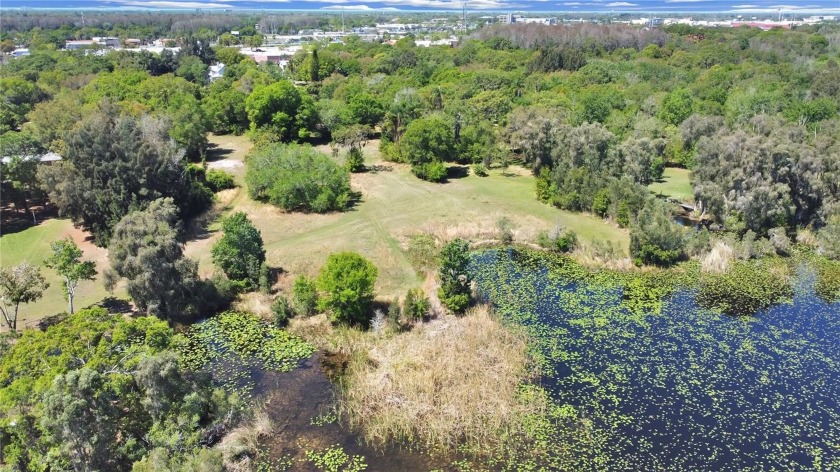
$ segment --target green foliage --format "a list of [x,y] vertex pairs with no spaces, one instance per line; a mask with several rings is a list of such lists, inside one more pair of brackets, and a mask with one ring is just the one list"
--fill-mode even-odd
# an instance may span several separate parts
[[0,268],[0,308],[6,324],[12,332],[16,331],[19,308],[20,304],[25,304],[35,301],[41,297],[49,285],[40,273],[40,269],[32,266],[26,261],[12,268]]
[[235,188],[236,186],[233,176],[224,171],[216,169],[211,169],[206,172],[205,177],[207,185],[213,192],[218,192],[223,190]]
[[554,228],[551,232],[545,231],[540,232],[537,237],[537,243],[542,247],[556,252],[565,253],[574,251],[578,245],[578,238],[576,233],[570,230],[565,230],[559,226]]
[[369,321],[371,315],[370,310],[374,294],[374,287],[378,273],[377,268],[369,261],[358,254],[350,252],[342,252],[329,255],[326,264],[316,280],[317,286],[322,295],[318,303],[319,309],[331,312],[331,319],[334,323],[365,324]]
[[778,274],[769,263],[744,261],[738,261],[722,274],[704,274],[701,278],[697,301],[701,306],[732,315],[751,315],[761,310],[791,298],[793,294],[791,286],[786,274]]
[[673,215],[672,211],[668,205],[656,199],[651,199],[645,205],[638,215],[631,228],[631,237],[630,252],[631,256],[637,264],[652,264],[666,266],[673,264],[684,256],[685,244],[685,237],[681,227],[672,221]]
[[671,124],[676,126],[680,124],[693,113],[694,103],[690,92],[685,89],[679,89],[667,95],[663,101],[662,106],[659,112],[658,117],[666,123]]
[[289,319],[293,317],[296,313],[293,309],[288,299],[284,296],[280,296],[272,302],[271,309],[273,316],[274,325],[279,328],[285,327],[288,323]]
[[438,294],[441,301],[446,308],[455,313],[461,313],[468,307],[471,294],[471,278],[468,271],[469,261],[469,245],[465,240],[455,239],[444,246],[440,253],[439,264],[440,287]]
[[446,178],[448,173],[446,165],[441,162],[436,161],[419,164],[414,164],[411,169],[413,174],[420,178],[420,179],[432,182],[443,182]]
[[830,217],[826,225],[818,231],[818,235],[819,251],[825,256],[831,259],[840,260],[840,215],[835,215]]
[[815,291],[818,296],[827,302],[830,303],[840,300],[840,262],[821,259],[814,263],[816,268],[817,278],[815,285]]
[[0,358],[0,401],[3,411],[16,411],[18,426],[6,449],[6,461],[25,470],[37,470],[41,467],[64,469],[130,470],[131,464],[155,448],[162,447],[190,456],[196,450],[206,430],[215,424],[223,424],[236,400],[218,392],[214,394],[207,377],[185,369],[172,351],[177,339],[166,323],[151,317],[128,318],[121,315],[109,315],[104,309],[84,309],[43,331],[27,330],[18,344]]
[[489,175],[486,166],[480,163],[472,165],[473,173],[477,176],[482,177],[486,177]]
[[270,85],[259,86],[246,98],[245,107],[250,122],[252,131],[260,130],[268,133],[281,142],[293,142],[308,138],[315,133],[316,112],[313,100],[306,92],[298,89],[289,80],[281,80]]
[[400,149],[405,161],[415,166],[436,162],[451,161],[456,158],[455,152],[454,123],[444,115],[436,114],[412,121],[406,128],[405,132],[400,140]]
[[361,150],[357,147],[350,147],[347,152],[345,164],[348,170],[353,173],[363,172],[366,169],[364,161],[364,155]]
[[318,294],[316,284],[314,280],[304,275],[300,275],[294,280],[292,288],[292,306],[296,314],[303,316],[310,316],[315,314],[318,301]]
[[71,238],[67,237],[66,239],[57,241],[51,243],[52,255],[46,259],[45,266],[55,270],[62,279],[62,287],[69,304],[69,313],[73,315],[74,311],[73,301],[75,296],[78,281],[93,280],[97,273],[95,267],[95,262],[89,261],[81,261],[82,252]]
[[211,252],[214,264],[220,268],[230,280],[237,282],[244,282],[253,290],[260,286],[261,268],[265,261],[265,252],[262,237],[244,212],[237,212],[222,220],[223,235],[213,246]]
[[430,313],[431,305],[429,300],[421,288],[412,288],[407,293],[404,300],[402,313],[405,318],[414,322],[420,321]]
[[212,194],[199,182],[193,181],[185,168],[179,149],[168,137],[169,127],[166,122],[150,118],[139,119],[120,115],[118,110],[103,104],[98,111],[89,116],[67,136],[67,160],[56,165],[41,167],[38,172],[39,180],[61,212],[92,233],[98,245],[105,246],[110,239],[114,226],[123,217],[134,210],[142,209],[158,198],[170,197],[180,207],[183,218],[204,210],[212,202]]
[[257,151],[248,158],[246,179],[251,197],[271,203],[289,211],[311,211],[320,213],[345,209],[350,201],[349,175],[346,169],[342,169],[330,159],[310,146],[292,145],[270,145]]
[[108,248],[111,267],[105,274],[105,286],[110,289],[121,279],[126,279],[126,290],[140,311],[166,319],[188,319],[199,314],[202,300],[197,298],[202,286],[197,274],[197,263],[184,256],[179,232],[178,211],[170,198],[154,201],[146,210],[132,212],[124,217],[114,228],[114,235]]

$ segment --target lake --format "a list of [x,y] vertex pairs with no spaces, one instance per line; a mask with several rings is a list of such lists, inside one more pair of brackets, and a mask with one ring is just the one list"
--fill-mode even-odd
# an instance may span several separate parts
[[590,470],[757,470],[840,470],[840,302],[829,303],[814,295],[815,274],[803,263],[794,279],[794,299],[750,316],[736,317],[709,311],[696,305],[694,289],[680,288],[657,300],[628,300],[621,280],[604,273],[592,277],[571,262],[531,252],[508,249],[475,252],[471,268],[481,297],[493,303],[502,318],[522,326],[532,336],[542,372],[541,382],[558,405],[571,405],[578,411],[580,428],[586,428],[586,445],[559,445],[579,449]]

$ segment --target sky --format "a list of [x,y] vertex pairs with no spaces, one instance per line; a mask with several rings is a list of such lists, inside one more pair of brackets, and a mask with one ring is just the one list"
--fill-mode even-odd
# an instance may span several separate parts
[[[773,12],[776,17],[780,12],[786,15],[799,15],[821,13],[840,15],[840,0],[466,0],[466,6],[469,11],[573,12],[597,12],[601,13],[624,12],[649,13],[653,14],[671,12],[729,12],[752,15]],[[0,9],[36,8],[57,9],[147,9],[158,10],[167,9],[196,10],[319,10],[376,11],[449,11],[462,9],[465,0],[0,0]]]

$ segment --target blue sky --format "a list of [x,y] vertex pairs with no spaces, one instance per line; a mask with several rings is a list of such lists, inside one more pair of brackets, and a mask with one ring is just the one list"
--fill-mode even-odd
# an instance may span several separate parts
[[[614,0],[467,0],[467,10],[515,11],[602,12],[735,12],[739,13],[776,12],[780,11],[789,14],[806,14],[819,12],[840,14],[840,0]],[[343,8],[347,10],[460,10],[463,4],[462,0],[0,0],[0,8],[14,8],[127,9],[176,9],[235,10],[334,10]]]

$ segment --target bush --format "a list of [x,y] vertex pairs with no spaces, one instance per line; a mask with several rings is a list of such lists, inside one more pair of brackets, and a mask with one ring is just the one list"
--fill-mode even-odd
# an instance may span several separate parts
[[233,176],[221,170],[211,169],[206,172],[205,176],[206,184],[213,192],[217,192],[228,189],[235,188],[236,186]]
[[272,303],[271,308],[274,318],[274,322],[277,327],[283,327],[288,324],[288,320],[294,316],[294,312],[287,298],[280,296]]
[[304,275],[300,275],[295,280],[292,287],[292,306],[296,314],[304,316],[310,316],[315,314],[318,300],[318,294],[316,285],[314,280]]
[[441,182],[445,180],[447,175],[447,168],[442,162],[438,161],[429,162],[427,163],[412,165],[412,172],[420,179],[432,182]]
[[403,313],[408,320],[415,322],[421,320],[428,315],[431,307],[429,299],[428,299],[420,288],[413,288],[408,291],[404,300]]
[[456,239],[445,245],[441,252],[439,273],[441,285],[438,294],[441,301],[446,308],[455,313],[461,313],[469,306],[471,291],[471,279],[468,272],[469,258],[469,246],[467,242],[460,239]]
[[323,212],[343,210],[347,207],[350,201],[349,171],[340,167],[328,157],[308,145],[287,145],[275,144],[266,146],[249,157],[246,178],[250,196],[255,199],[276,205],[288,211]]
[[213,262],[222,269],[227,277],[236,282],[246,282],[249,289],[263,288],[267,292],[268,278],[268,270],[265,266],[265,252],[260,232],[255,227],[244,212],[237,212],[222,221],[223,236],[213,246],[211,250]]
[[840,215],[835,215],[829,219],[828,222],[817,234],[817,239],[819,247],[819,252],[828,258],[838,260],[840,260]]
[[655,199],[650,199],[640,212],[630,231],[631,242],[630,247],[630,254],[636,264],[651,264],[666,266],[673,264],[683,257],[685,246],[685,238],[681,227],[672,221],[673,216],[668,204]]
[[481,177],[485,177],[489,175],[487,169],[485,165],[478,163],[480,164],[474,164],[473,167],[473,173],[477,176]]
[[316,285],[323,295],[319,302],[319,308],[331,313],[332,323],[365,324],[370,320],[370,309],[373,299],[373,291],[378,273],[377,268],[369,261],[357,253],[349,252],[343,252],[330,255],[325,266],[316,280]]
[[513,234],[513,230],[514,226],[512,221],[507,217],[503,216],[497,220],[496,226],[497,228],[497,236],[500,241],[505,244],[509,244],[512,243],[514,238]]
[[574,251],[578,245],[578,239],[576,234],[572,231],[565,231],[562,227],[558,225],[551,232],[545,231],[541,231],[537,236],[537,244],[544,248],[552,251],[565,253]]
[[364,156],[360,148],[354,146],[349,149],[347,153],[345,165],[348,171],[355,173],[362,172],[366,169],[364,160]]
[[398,327],[400,324],[401,311],[398,299],[396,299],[389,304],[388,311],[387,315],[389,320],[393,326]]

